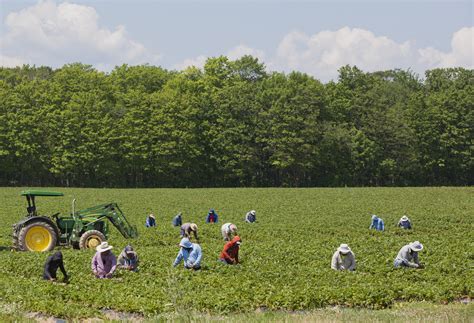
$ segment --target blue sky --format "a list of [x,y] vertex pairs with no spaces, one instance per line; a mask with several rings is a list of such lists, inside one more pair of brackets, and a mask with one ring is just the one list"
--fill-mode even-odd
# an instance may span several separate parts
[[135,64],[148,63],[172,69],[181,69],[191,65],[202,66],[208,56],[226,55],[234,59],[245,54],[257,56],[272,70],[286,71],[299,70],[311,74],[324,81],[337,78],[337,69],[344,64],[356,65],[367,71],[394,68],[409,68],[421,74],[428,68],[456,66],[473,68],[474,26],[473,1],[221,1],[81,1],[20,1],[2,0],[0,9],[2,21],[0,30],[1,66],[12,66],[24,63],[57,67],[69,62],[80,61],[107,71],[122,63]]

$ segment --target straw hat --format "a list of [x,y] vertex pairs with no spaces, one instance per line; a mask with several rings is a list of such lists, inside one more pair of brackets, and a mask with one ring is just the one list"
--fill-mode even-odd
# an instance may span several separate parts
[[148,216],[150,217],[154,219],[155,219],[155,217],[153,213],[152,213]]
[[418,241],[414,241],[416,242],[409,243],[411,244],[409,245],[411,250],[417,252],[422,250],[423,249],[423,245]]
[[198,228],[196,224],[195,223],[191,223],[190,225],[190,229],[195,232],[196,232]]
[[349,253],[350,251],[351,253],[351,250],[347,244],[341,244],[339,248],[337,249],[340,253],[345,254]]
[[97,251],[101,253],[102,253],[109,250],[113,249],[113,246],[110,246],[107,241],[102,242],[100,245],[99,244],[96,248]]
[[192,244],[189,239],[190,238],[182,238],[179,244],[180,247],[187,248],[192,248]]

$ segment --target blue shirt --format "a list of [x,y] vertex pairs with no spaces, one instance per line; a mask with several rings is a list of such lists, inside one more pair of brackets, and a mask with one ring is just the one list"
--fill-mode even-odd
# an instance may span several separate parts
[[201,263],[202,256],[202,252],[201,247],[198,245],[200,244],[192,243],[192,249],[189,249],[181,248],[173,264],[173,266],[177,266],[183,259],[184,261],[184,266],[188,268],[195,268],[200,267]]
[[156,220],[154,218],[148,217],[147,216],[146,223],[146,227],[155,227],[156,225]]
[[382,219],[377,217],[375,217],[372,221],[371,225],[370,225],[369,229],[375,228],[378,231],[384,231],[384,223]]

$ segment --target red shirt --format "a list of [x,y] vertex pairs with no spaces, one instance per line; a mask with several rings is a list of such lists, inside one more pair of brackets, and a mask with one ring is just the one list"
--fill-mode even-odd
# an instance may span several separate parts
[[239,262],[238,258],[238,254],[240,246],[237,242],[241,242],[241,240],[239,236],[235,236],[231,241],[226,243],[220,255],[220,259],[226,260],[225,261],[229,264],[236,264]]

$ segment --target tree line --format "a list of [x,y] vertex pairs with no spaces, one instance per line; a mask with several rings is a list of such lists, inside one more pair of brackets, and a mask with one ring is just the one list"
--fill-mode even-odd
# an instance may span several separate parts
[[207,187],[284,186],[295,187],[318,186],[394,186],[473,185],[474,70],[459,68],[436,69],[427,71],[423,79],[409,70],[394,70],[366,73],[354,66],[345,66],[340,69],[338,80],[324,84],[313,77],[299,72],[284,73],[268,71],[256,58],[247,55],[234,61],[222,56],[208,59],[203,69],[189,68],[183,71],[172,71],[149,65],[134,66],[122,65],[107,73],[96,70],[89,65],[74,63],[58,68],[27,66],[0,69],[0,185],[116,187]]

